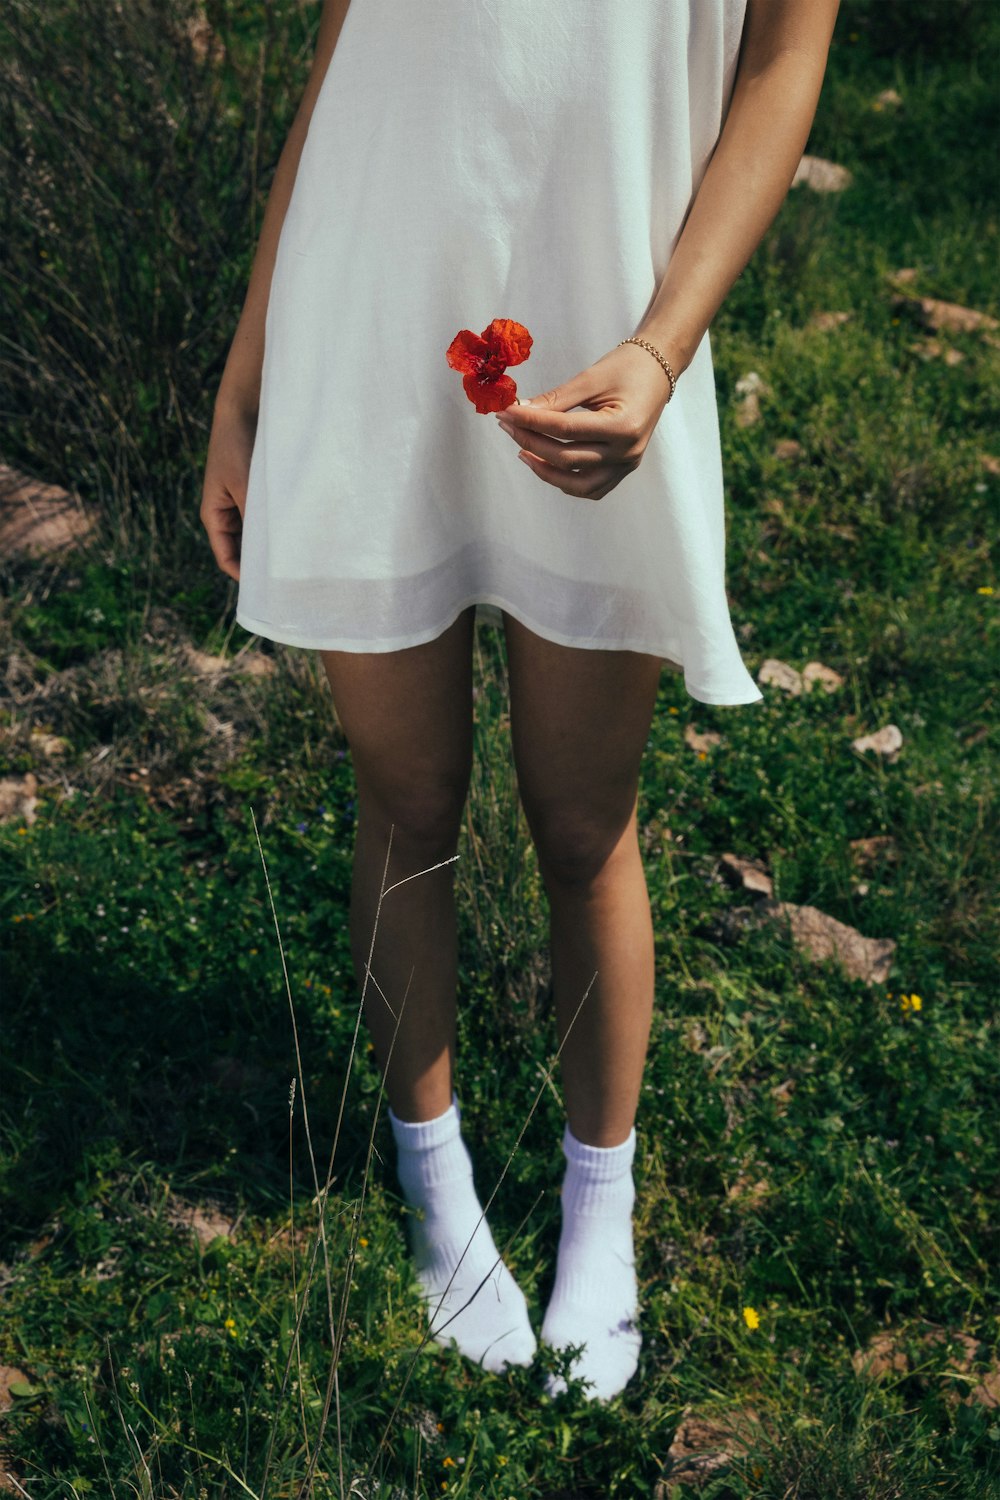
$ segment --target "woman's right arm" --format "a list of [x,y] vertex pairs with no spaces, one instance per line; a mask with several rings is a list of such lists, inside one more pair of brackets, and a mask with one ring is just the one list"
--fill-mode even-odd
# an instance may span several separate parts
[[324,0],[313,63],[304,93],[278,161],[268,199],[244,303],[217,392],[203,480],[200,514],[217,565],[230,578],[239,580],[242,531],[251,459],[255,442],[260,397],[266,314],[278,242],[314,105],[351,0]]
[[304,93],[280,155],[268,197],[244,302],[214,405],[256,416],[259,403],[266,312],[279,237],[291,194],[312,111],[350,4],[350,0],[324,0],[313,61]]

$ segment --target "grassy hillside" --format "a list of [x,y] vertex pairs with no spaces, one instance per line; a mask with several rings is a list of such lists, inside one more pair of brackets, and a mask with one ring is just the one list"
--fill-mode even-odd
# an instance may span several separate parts
[[[1000,1495],[1000,1388],[996,1272],[998,1158],[996,788],[998,388],[996,163],[998,8],[984,0],[844,0],[809,152],[851,173],[840,192],[796,186],[712,328],[728,494],[728,582],[735,626],[766,701],[742,710],[696,704],[666,672],[642,778],[640,820],[657,937],[657,1004],[638,1126],[636,1240],[645,1339],[639,1373],[612,1408],[542,1397],[540,1371],[567,1365],[549,1350],[534,1368],[493,1377],[424,1340],[384,1100],[360,1016],[345,928],[355,803],[352,769],[314,656],[248,637],[233,621],[235,588],[215,570],[196,515],[212,401],[241,301],[270,174],[303,82],[318,5],[214,3],[207,32],[184,4],[12,1],[0,22],[4,461],[79,492],[96,525],[71,551],[0,560],[0,735],[4,1074],[0,1102],[0,1488],[37,1498],[298,1496],[873,1500]],[[491,1223],[539,1323],[555,1273],[563,1115],[547,976],[545,897],[518,806],[509,752],[502,639],[479,632],[475,782],[460,850],[460,1088],[464,1126]],[[854,971],[817,955],[804,907],[851,930]],[[893,724],[902,746],[885,754],[853,743]]]

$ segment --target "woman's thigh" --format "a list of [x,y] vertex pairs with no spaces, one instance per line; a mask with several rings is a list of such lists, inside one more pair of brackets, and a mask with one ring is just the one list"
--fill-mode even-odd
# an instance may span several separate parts
[[434,641],[386,653],[320,651],[338,719],[349,744],[362,809],[396,825],[398,836],[448,843],[457,832],[469,784],[472,754],[472,653],[475,609],[472,605]]
[[560,646],[540,637],[505,612],[504,616],[510,688],[512,743],[521,797],[542,864],[585,879],[598,872],[633,817],[643,750],[647,742],[662,666],[662,659],[637,652]]

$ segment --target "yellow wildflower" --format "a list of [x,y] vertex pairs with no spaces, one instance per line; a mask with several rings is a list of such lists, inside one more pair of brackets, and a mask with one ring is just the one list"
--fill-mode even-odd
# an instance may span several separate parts
[[910,994],[900,996],[900,1003],[903,1010],[906,1011],[910,1010],[919,1011],[922,1009],[922,998],[916,994]]
[[981,586],[977,588],[977,593],[984,595],[991,596],[996,592],[992,586],[986,585],[988,586]]
[[360,1246],[367,1248],[369,1242],[368,1242],[367,1238],[360,1237],[358,1242]]
[[455,1467],[455,1461],[451,1456],[446,1456],[443,1461],[443,1467]]
[[746,1325],[749,1330],[755,1330],[759,1327],[760,1319],[758,1312],[752,1306],[746,1306],[743,1310],[743,1317]]
[[234,1319],[230,1317],[225,1320],[223,1325],[230,1335],[230,1336],[236,1337],[236,1324]]

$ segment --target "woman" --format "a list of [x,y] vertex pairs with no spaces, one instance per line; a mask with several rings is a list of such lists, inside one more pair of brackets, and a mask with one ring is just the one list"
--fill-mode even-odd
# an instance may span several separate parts
[[[562,1219],[555,1283],[540,1334],[552,1347],[584,1346],[571,1368],[597,1400],[614,1397],[636,1371],[640,1342],[632,1227],[635,1120],[654,1001],[653,929],[636,828],[637,780],[664,661],[698,701],[738,705],[762,698],[739,655],[725,597],[723,492],[709,324],[782,203],[805,146],[818,101],[839,0],[547,0],[325,1],[311,74],[275,174],[245,301],[216,400],[200,513],[219,567],[240,583],[237,618],[251,632],[320,651],[356,773],[359,806],[350,923],[356,974],[364,976],[380,889],[454,856],[471,772],[472,637],[477,616],[505,630],[515,770],[550,903],[552,977],[566,1106]],[[537,1347],[524,1300],[482,1217],[455,1093],[456,935],[451,864],[395,889],[381,912],[364,1012],[387,1088],[401,1187],[414,1208],[411,1247],[438,1338],[491,1369],[531,1362]],[[496,332],[495,318],[519,322],[533,338],[531,383],[562,382],[493,416],[473,406],[444,354],[460,330]]]

